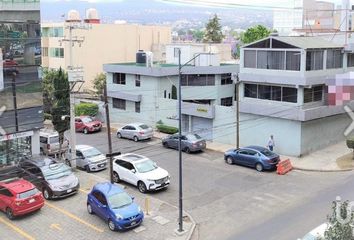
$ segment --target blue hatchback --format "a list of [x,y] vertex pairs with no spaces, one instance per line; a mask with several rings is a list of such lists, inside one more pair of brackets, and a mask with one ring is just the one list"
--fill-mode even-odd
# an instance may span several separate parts
[[139,206],[134,202],[132,197],[127,194],[123,189],[116,185],[115,185],[108,182],[104,183],[99,183],[94,186],[92,190],[88,195],[87,204],[87,209],[90,214],[96,214],[107,222],[109,227],[111,231],[118,230],[123,230],[133,228],[141,224],[144,218],[144,214]]
[[271,151],[266,148],[258,146],[251,146],[237,149],[231,149],[225,152],[224,157],[226,163],[231,164],[238,164],[246,166],[253,167],[258,171],[262,171],[265,169],[272,170],[270,169],[275,169],[277,164],[280,160],[279,155]]

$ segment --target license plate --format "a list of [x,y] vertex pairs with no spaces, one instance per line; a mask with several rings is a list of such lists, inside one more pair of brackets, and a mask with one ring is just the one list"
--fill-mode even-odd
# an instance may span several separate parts
[[31,199],[30,198],[29,203],[31,203],[35,202],[35,199]]
[[68,193],[72,192],[72,189],[68,189],[67,192]]
[[136,223],[136,221],[132,221],[134,222],[131,222],[131,226],[135,225]]

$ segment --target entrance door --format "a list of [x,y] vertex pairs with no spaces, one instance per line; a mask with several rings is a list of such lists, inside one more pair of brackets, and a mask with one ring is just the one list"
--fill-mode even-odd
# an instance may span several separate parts
[[192,119],[192,132],[197,134],[203,138],[207,140],[212,140],[213,136],[213,123],[212,119],[210,119],[198,117],[193,116]]

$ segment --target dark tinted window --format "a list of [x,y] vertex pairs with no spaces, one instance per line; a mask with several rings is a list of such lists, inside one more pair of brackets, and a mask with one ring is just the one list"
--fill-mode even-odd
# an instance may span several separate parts
[[11,197],[14,195],[8,190],[8,189],[4,187],[0,187],[0,195]]
[[245,88],[244,93],[245,97],[257,98],[257,85],[255,84],[245,84],[244,86]]
[[103,205],[107,205],[107,202],[105,197],[101,192],[97,191],[96,191],[91,194]]
[[297,89],[295,88],[283,87],[283,97],[282,101],[286,102],[290,102],[295,103],[297,102]]

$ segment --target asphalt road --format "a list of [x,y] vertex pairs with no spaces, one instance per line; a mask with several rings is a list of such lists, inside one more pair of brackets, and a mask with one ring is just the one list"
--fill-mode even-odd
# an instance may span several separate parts
[[[238,239],[242,240],[275,239],[296,239],[326,220],[326,216],[330,211],[331,202],[338,194],[344,198],[354,199],[354,197],[348,193],[353,185],[353,179],[350,172],[338,173],[320,173],[293,171],[284,176],[280,176],[273,172],[267,172],[259,173],[252,169],[239,166],[230,166],[225,164],[222,153],[207,150],[203,153],[189,154],[183,153],[183,189],[184,209],[188,211],[196,221],[198,225],[193,239]],[[166,190],[151,194],[155,197],[172,204],[178,206],[178,152],[175,150],[163,148],[160,140],[156,139],[137,143],[124,139],[117,139],[113,133],[112,137],[114,151],[119,151],[123,153],[133,152],[147,156],[156,161],[158,165],[169,171],[172,179],[170,187]],[[103,152],[107,153],[107,133],[103,131],[98,133],[86,135],[77,133],[77,143],[95,146]],[[106,170],[95,174],[106,178],[110,171]],[[135,187],[126,185],[129,189]]]

